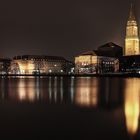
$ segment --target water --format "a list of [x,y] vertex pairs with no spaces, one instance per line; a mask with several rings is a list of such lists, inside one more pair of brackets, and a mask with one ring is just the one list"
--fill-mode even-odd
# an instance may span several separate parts
[[73,139],[75,138],[88,140],[89,139],[99,140],[100,139],[116,140],[120,139],[127,140],[132,139],[136,140],[140,139],[140,131],[139,126],[140,118],[139,120],[140,108],[140,79],[136,78],[103,78],[81,77],[74,78],[74,77],[43,77],[41,78],[6,78],[0,79],[0,131],[1,133],[0,137],[9,138],[40,138],[49,139],[55,138],[60,139],[64,138],[66,139],[70,138]]

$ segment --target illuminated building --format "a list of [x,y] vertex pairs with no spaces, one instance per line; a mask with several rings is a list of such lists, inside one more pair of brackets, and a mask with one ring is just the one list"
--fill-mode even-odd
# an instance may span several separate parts
[[24,55],[22,56],[15,56],[12,61],[11,66],[11,73],[14,74],[64,74],[69,72],[70,66],[73,64],[62,57],[54,56],[49,56],[33,55]]
[[126,32],[125,47],[124,55],[127,56],[135,55],[139,55],[140,52],[139,47],[139,42],[138,31],[138,27],[137,22],[134,15],[133,9],[133,5],[131,5],[130,13],[129,18],[127,22]]
[[98,48],[98,50],[95,50],[91,51],[81,54],[80,55],[75,57],[75,72],[78,74],[85,74],[96,73],[100,74],[101,73],[118,72],[119,70],[119,61],[117,57],[121,56],[123,51],[122,52],[122,47],[119,46],[113,43],[108,43]]
[[133,5],[131,5],[130,13],[129,18],[127,24],[126,32],[125,47],[124,56],[123,56],[119,58],[120,66],[120,71],[123,72],[136,73],[140,73],[140,55],[139,44],[138,29],[137,22],[134,15],[133,9]]

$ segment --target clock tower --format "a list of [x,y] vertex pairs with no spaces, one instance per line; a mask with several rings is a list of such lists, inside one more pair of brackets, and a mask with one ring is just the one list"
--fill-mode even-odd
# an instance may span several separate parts
[[140,52],[139,43],[138,27],[136,19],[134,15],[134,6],[135,5],[131,4],[130,14],[127,22],[126,32],[125,45],[124,55],[127,56],[135,55],[139,55]]

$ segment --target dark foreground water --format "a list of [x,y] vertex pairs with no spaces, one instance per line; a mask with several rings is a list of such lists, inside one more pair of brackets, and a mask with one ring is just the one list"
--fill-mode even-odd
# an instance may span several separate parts
[[28,139],[32,138],[45,139],[63,139],[61,138],[70,139],[83,139],[87,140],[91,139],[96,140],[102,139],[103,140],[120,140],[118,139],[127,140],[132,139],[136,140],[140,140],[140,131],[139,127],[140,117],[140,79],[134,78],[102,78],[80,77],[75,78],[73,77],[50,77],[46,78],[16,78],[0,79],[0,138],[15,138],[19,139],[24,138]]

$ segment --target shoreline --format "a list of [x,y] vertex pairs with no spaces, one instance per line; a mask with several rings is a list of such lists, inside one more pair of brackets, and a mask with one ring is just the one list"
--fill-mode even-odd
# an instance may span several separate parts
[[3,77],[26,77],[24,78],[29,77],[123,77],[121,78],[125,77],[123,78],[127,77],[125,78],[133,77],[140,78],[140,74],[138,73],[108,73],[104,74],[42,74],[38,75],[28,74],[0,74],[0,78]]

